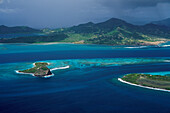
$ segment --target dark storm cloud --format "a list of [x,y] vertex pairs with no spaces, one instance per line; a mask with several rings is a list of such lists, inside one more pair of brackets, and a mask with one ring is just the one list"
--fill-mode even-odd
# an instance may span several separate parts
[[155,6],[160,3],[170,3],[170,0],[98,0],[100,3],[107,7],[114,8],[112,7],[117,7],[130,8],[145,7],[151,7]]
[[3,0],[0,0],[0,4],[3,3]]
[[156,20],[164,19],[170,17],[170,0],[95,0],[99,3],[109,11],[110,11],[110,15],[114,17],[121,18],[133,23],[147,23],[151,21]]
[[35,27],[65,27],[75,25],[86,22],[91,21],[92,21],[96,18],[100,18],[107,14],[107,10],[103,10],[94,0],[3,0],[3,1],[0,5],[0,24],[11,25],[27,25]]
[[48,27],[66,27],[83,23],[91,21],[94,22],[104,21],[112,17],[119,18],[123,19],[129,22],[144,23],[165,18],[170,17],[170,0],[0,0],[0,25],[2,24],[11,26],[20,25],[27,25],[33,27],[41,28]]

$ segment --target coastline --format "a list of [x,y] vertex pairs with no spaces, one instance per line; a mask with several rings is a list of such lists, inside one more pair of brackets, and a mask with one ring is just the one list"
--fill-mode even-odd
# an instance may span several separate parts
[[[135,45],[138,47],[139,46],[158,46],[160,44],[167,43],[169,40],[170,42],[170,40],[166,39],[163,40],[151,42],[147,41],[140,41],[145,43],[143,44],[139,45]],[[47,45],[60,44],[77,44],[88,45],[88,43],[83,43],[69,42],[43,42],[41,43],[33,43],[31,44],[40,45]],[[119,46],[121,45],[105,45],[107,46]],[[104,45],[106,44],[91,44],[94,45]],[[135,46],[133,45],[128,45],[131,46]]]
[[[98,45],[113,46],[123,46],[121,45],[113,45],[99,44],[86,43],[82,43],[70,42],[42,42],[38,43],[0,43],[1,44],[25,44],[40,45],[46,45],[61,44],[73,44],[88,45]],[[160,46],[158,45],[166,43],[170,41],[170,39],[161,39],[163,40],[155,41],[149,41],[139,40],[139,41],[144,43],[140,45],[127,45],[130,46],[138,47],[143,46]],[[125,46],[127,46],[126,43]]]
[[32,45],[48,45],[61,44],[75,44],[73,43],[69,42],[71,43],[67,42],[69,43],[65,42],[43,42],[41,43],[32,43]]
[[169,41],[170,41],[170,40],[166,39],[165,40],[155,41],[151,42],[153,41],[149,42],[151,41],[140,41],[145,43],[142,45],[151,46],[156,46],[157,44],[157,46],[161,44],[166,43]]
[[[34,76],[35,78],[34,74],[30,73],[26,73],[20,72],[17,70],[14,71],[18,74],[24,74],[29,75],[27,74]],[[42,77],[45,78],[49,78],[55,75],[53,74],[50,75]]]
[[17,70],[14,71],[18,74],[28,74],[34,76],[32,73],[26,73],[20,72]]
[[119,81],[123,83],[130,84],[128,85],[136,86],[148,89],[156,90],[159,91],[170,92],[170,90],[163,89],[159,88],[155,88],[146,86],[139,85],[125,81],[120,78],[118,78],[118,82]]

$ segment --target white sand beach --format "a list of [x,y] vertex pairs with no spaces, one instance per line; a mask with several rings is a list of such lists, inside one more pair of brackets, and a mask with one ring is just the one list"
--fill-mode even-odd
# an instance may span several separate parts
[[169,92],[170,92],[170,90],[162,89],[158,88],[154,88],[140,85],[135,84],[125,81],[120,78],[118,78],[119,81],[123,83],[125,83],[131,85],[140,87],[149,89],[162,91]]

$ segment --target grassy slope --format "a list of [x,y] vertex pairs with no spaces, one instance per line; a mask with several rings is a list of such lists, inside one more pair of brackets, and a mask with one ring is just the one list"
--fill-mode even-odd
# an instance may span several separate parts
[[25,70],[20,71],[18,72],[29,73],[35,73],[38,69],[42,68],[40,69],[46,70],[49,68],[45,67],[49,64],[47,63],[45,63],[41,62],[43,63],[39,62],[41,63],[35,63],[35,66],[32,68]]
[[86,35],[75,33],[68,33],[67,36],[68,34],[68,38],[65,39],[60,41],[61,42],[78,42],[84,40],[85,41],[94,37],[96,36],[92,34],[86,34]]
[[[153,24],[153,30],[151,29],[152,27],[152,25],[140,26],[141,27],[134,26],[130,24],[117,20],[117,22],[113,22],[116,20],[112,20],[112,21],[105,22],[97,24],[89,23],[80,25],[65,29],[57,29],[52,32],[64,33],[68,35],[68,36],[69,37],[64,40],[59,41],[62,42],[77,42],[89,44],[96,44],[115,45],[156,45],[163,42],[168,41],[168,39],[164,39],[168,37],[170,33],[168,32],[166,28],[158,27],[160,26],[154,26]],[[155,42],[157,43],[152,43]]]

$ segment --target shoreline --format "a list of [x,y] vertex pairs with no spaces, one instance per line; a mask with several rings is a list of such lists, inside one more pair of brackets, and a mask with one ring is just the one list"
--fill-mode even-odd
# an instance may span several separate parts
[[170,90],[163,89],[159,88],[155,88],[146,86],[139,85],[125,81],[120,78],[118,78],[118,82],[119,81],[123,83],[128,84],[133,86],[142,87],[143,88],[155,90],[159,91],[170,92]]
[[[20,72],[17,70],[14,71],[18,74],[24,74],[29,75],[27,74],[34,76],[32,77],[37,77],[33,75],[35,74],[30,73],[26,73]],[[49,78],[55,75],[53,74],[50,75],[42,77],[45,78]]]
[[170,40],[162,40],[158,41],[152,41],[154,42],[150,41],[141,41],[145,43],[144,44],[143,46],[146,46],[144,45],[149,46],[147,45],[152,46],[159,46],[161,44],[166,43]]
[[[46,45],[61,44],[73,44],[88,45],[98,45],[113,46],[128,46],[126,45],[112,45],[98,44],[94,44],[82,43],[68,42],[43,42],[39,43],[0,43],[1,44],[25,44],[40,45]],[[131,47],[132,46],[133,47],[148,46],[160,46],[158,45],[166,43],[170,41],[169,39],[166,39],[162,40],[153,42],[145,41],[144,40],[145,43],[141,45],[127,45]]]
[[[143,44],[141,45],[135,45],[137,46],[133,45],[128,45],[131,46],[140,47],[141,46],[159,46],[160,44],[167,43],[169,41],[170,41],[170,40],[161,40],[161,41],[150,42],[148,41],[143,41],[145,42],[144,45]],[[82,43],[68,42],[44,42],[40,43],[33,43],[31,44],[40,45],[47,45],[60,44],[75,44],[86,45],[90,45],[87,43]],[[89,44],[92,45],[99,45],[112,46],[122,46],[120,45],[112,45],[98,44]]]
[[41,43],[32,43],[32,45],[48,45],[61,44],[75,44],[73,43],[69,42],[71,43],[67,42],[69,43],[65,42],[43,42]]

